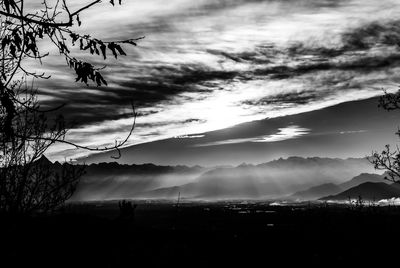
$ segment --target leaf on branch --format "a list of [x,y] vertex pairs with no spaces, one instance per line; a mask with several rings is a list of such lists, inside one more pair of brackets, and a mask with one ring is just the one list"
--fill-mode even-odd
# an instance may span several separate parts
[[96,82],[97,86],[101,86],[102,84],[107,85],[107,83],[99,72],[96,72],[95,77]]
[[72,41],[72,45],[75,45],[75,42],[79,39],[79,35],[74,33],[70,33],[71,41]]
[[13,41],[13,42],[19,51],[21,50],[22,39],[21,38],[19,34],[19,30],[18,29],[14,29],[12,33]]
[[116,46],[117,51],[121,54],[119,55],[123,55],[126,56],[126,53],[122,50],[121,46],[117,45]]
[[2,40],[2,49],[3,51],[8,44],[9,46],[10,40],[8,36],[7,36],[5,36]]
[[42,28],[38,28],[37,33],[40,39],[43,39],[43,29]]
[[110,43],[109,42],[108,47],[112,52],[115,58],[117,59],[118,54],[117,54],[115,46],[115,43]]
[[98,44],[94,43],[94,49],[96,54],[99,55],[100,55],[100,51],[98,50],[97,45]]
[[103,42],[99,42],[100,46],[100,49],[102,54],[104,58],[105,61],[106,57],[106,46]]
[[126,55],[126,54],[121,47],[121,46],[113,42],[112,42],[108,44],[108,47],[112,52],[115,58],[117,58],[119,52],[120,55]]
[[16,53],[16,49],[15,45],[12,44],[8,47],[10,47],[10,52],[13,57],[17,57]]
[[91,41],[87,41],[86,46],[84,46],[82,50],[86,50],[90,48],[91,46]]
[[74,58],[69,61],[69,63],[70,67],[74,69],[77,75],[76,79],[76,82],[80,81],[88,85],[88,81],[90,80],[96,83],[98,87],[99,86],[103,85],[101,84],[107,85],[107,83],[100,73],[96,70],[92,64],[85,62],[79,61]]
[[78,23],[78,26],[81,26],[81,20],[80,22],[79,14],[77,14],[76,19]]
[[25,51],[27,52],[31,51],[35,56],[36,58],[38,49],[37,50],[36,40],[33,32],[27,32],[25,35],[25,47],[26,47]]

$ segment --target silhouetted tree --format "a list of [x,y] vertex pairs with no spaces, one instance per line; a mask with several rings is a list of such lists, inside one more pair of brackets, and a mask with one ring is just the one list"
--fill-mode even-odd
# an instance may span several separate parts
[[[22,80],[19,84],[14,84],[14,86],[18,86],[19,90],[13,89],[19,96],[24,95],[24,105],[19,104],[15,106],[12,124],[14,133],[11,140],[4,131],[0,131],[0,159],[1,163],[0,172],[0,211],[15,214],[52,211],[64,203],[73,193],[80,177],[83,173],[83,168],[66,163],[62,164],[53,164],[44,157],[43,153],[53,144],[64,137],[66,131],[63,118],[61,115],[56,118],[52,125],[48,125],[48,121],[45,112],[39,110],[34,92],[28,89],[21,88]],[[7,118],[2,111],[0,118],[0,125],[3,126]]]
[[[55,143],[64,143],[80,148],[93,151],[105,151],[116,148],[119,158],[120,154],[119,148],[125,144],[131,135],[134,128],[134,121],[129,132],[124,140],[115,142],[114,146],[95,148],[84,146],[65,140],[66,128],[64,119],[61,115],[49,121],[46,115],[56,113],[60,107],[46,110],[42,110],[37,99],[36,93],[28,82],[32,79],[50,79],[43,73],[32,72],[23,65],[24,60],[40,62],[49,53],[40,51],[38,44],[39,40],[46,40],[57,48],[61,56],[65,58],[67,66],[73,69],[76,74],[76,80],[85,84],[93,83],[98,86],[108,85],[100,72],[103,67],[97,67],[89,62],[73,57],[72,47],[90,54],[98,55],[105,59],[109,53],[116,58],[126,54],[122,48],[122,44],[135,45],[136,39],[131,39],[116,41],[103,41],[86,34],[80,35],[72,30],[73,25],[81,26],[80,13],[93,6],[101,3],[101,0],[94,1],[73,11],[69,7],[66,0],[44,1],[34,10],[27,10],[25,4],[29,1],[19,0],[0,0],[0,145],[0,210],[15,213],[41,211],[47,211],[55,209],[72,195],[82,171],[76,167],[66,164],[60,166],[45,164],[41,160],[47,149]],[[108,4],[115,5],[114,0],[110,0]],[[134,110],[132,105],[134,119],[136,117]]]
[[[80,35],[72,30],[73,25],[81,26],[80,13],[93,6],[101,3],[100,0],[94,1],[72,12],[65,0],[54,0],[51,6],[48,1],[44,0],[40,8],[26,12],[25,9],[24,0],[0,0],[1,51],[0,76],[0,99],[5,119],[3,129],[6,138],[11,141],[15,133],[13,126],[13,120],[17,103],[22,104],[13,90],[13,83],[18,83],[22,75],[27,77],[48,79],[47,74],[31,72],[22,65],[23,59],[31,59],[39,61],[48,54],[40,51],[37,45],[38,41],[45,39],[53,44],[58,50],[61,56],[65,58],[67,65],[76,72],[76,80],[87,84],[91,82],[98,86],[107,85],[107,83],[99,71],[105,67],[97,67],[89,62],[73,57],[71,46],[106,59],[107,53],[111,53],[115,58],[126,54],[121,45],[125,44],[136,45],[135,41],[142,38],[113,41],[103,41],[86,34]],[[104,151],[112,149],[117,149],[127,142],[127,138],[110,147],[98,148],[91,148],[74,144],[64,140],[59,141],[81,148],[97,151]],[[132,128],[127,137],[128,139],[135,125],[132,124]],[[110,0],[110,4],[115,5],[114,0]]]
[[[373,152],[371,157],[369,157],[370,162],[374,165],[375,169],[385,171],[386,174],[385,179],[394,182],[400,182],[400,150],[398,146],[394,149],[389,145],[385,145],[385,148],[380,152],[377,151]],[[400,108],[400,90],[396,93],[385,93],[380,99],[378,106],[388,111],[399,110]],[[400,128],[395,134],[400,138]]]

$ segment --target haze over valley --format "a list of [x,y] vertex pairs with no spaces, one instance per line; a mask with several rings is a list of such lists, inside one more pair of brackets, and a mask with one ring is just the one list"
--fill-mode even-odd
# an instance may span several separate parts
[[[369,161],[364,158],[335,159],[314,157],[314,158],[291,157],[286,159],[280,159],[257,165],[243,164],[235,167],[230,166],[207,168],[196,166],[191,167],[183,166],[159,166],[151,164],[135,165],[120,165],[116,163],[102,163],[89,165],[72,200],[78,201],[126,199],[145,199],[176,200],[178,196],[184,200],[205,200],[203,201],[241,199],[268,200],[275,199],[298,200],[313,200],[349,189],[365,182],[383,182],[383,176],[370,174],[375,172]],[[335,189],[318,191],[310,187],[321,187],[321,185],[337,185]],[[305,191],[310,188],[312,192],[308,194],[300,191]]]

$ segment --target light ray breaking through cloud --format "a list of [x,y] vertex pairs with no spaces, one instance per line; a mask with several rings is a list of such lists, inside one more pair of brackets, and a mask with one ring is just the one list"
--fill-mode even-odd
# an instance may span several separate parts
[[[145,36],[137,48],[127,51],[130,56],[120,61],[108,60],[105,75],[109,81],[109,87],[92,87],[73,83],[73,74],[66,72],[63,60],[54,55],[45,60],[42,67],[54,76],[51,80],[40,82],[39,91],[44,106],[52,106],[66,101],[67,105],[63,111],[71,122],[79,122],[70,132],[67,138],[88,145],[98,146],[114,143],[115,139],[123,139],[133,120],[129,104],[130,98],[134,101],[138,111],[137,126],[129,144],[144,143],[167,138],[197,134],[230,127],[241,123],[310,111],[348,101],[368,98],[382,93],[382,87],[394,92],[400,80],[396,75],[400,70],[400,7],[396,0],[381,0],[319,1],[315,0],[287,1],[226,1],[208,0],[196,1],[174,0],[166,4],[159,0],[131,1],[110,11],[107,5],[101,5],[82,14],[83,27],[79,30],[106,39]],[[57,146],[52,149],[52,159],[82,156],[88,152]],[[90,57],[99,64],[104,64],[99,58]],[[79,6],[82,1],[72,1],[73,5]]]

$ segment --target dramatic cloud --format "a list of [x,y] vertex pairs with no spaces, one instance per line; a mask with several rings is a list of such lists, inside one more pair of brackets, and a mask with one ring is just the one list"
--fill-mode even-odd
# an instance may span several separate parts
[[[381,89],[395,90],[400,80],[397,75],[400,70],[400,8],[395,0],[374,0],[326,1],[316,0],[268,1],[172,0],[167,5],[160,0],[128,1],[123,6],[112,9],[105,3],[82,14],[83,28],[78,31],[107,39],[146,36],[137,47],[128,51],[129,56],[121,61],[109,59],[104,73],[109,82],[109,87],[96,87],[73,83],[74,77],[66,68],[62,59],[54,55],[45,60],[41,68],[54,76],[49,80],[39,83],[39,93],[45,107],[68,103],[61,112],[74,124],[68,138],[86,145],[113,144],[115,139],[122,139],[132,124],[131,99],[138,113],[137,124],[131,144],[143,143],[173,137],[189,137],[194,134],[225,128],[245,122],[315,110],[343,102],[371,97],[381,93]],[[57,146],[53,151],[53,157],[63,158],[80,156],[86,152]],[[100,58],[89,57],[100,65],[104,64]],[[82,5],[81,1],[72,1],[73,8]]]
[[269,135],[250,138],[234,139],[225,140],[201,144],[197,144],[194,146],[198,147],[215,146],[220,145],[231,144],[251,142],[275,142],[287,140],[296,138],[305,135],[309,133],[310,129],[298,127],[300,126],[290,126],[283,128],[279,128],[277,133]]

